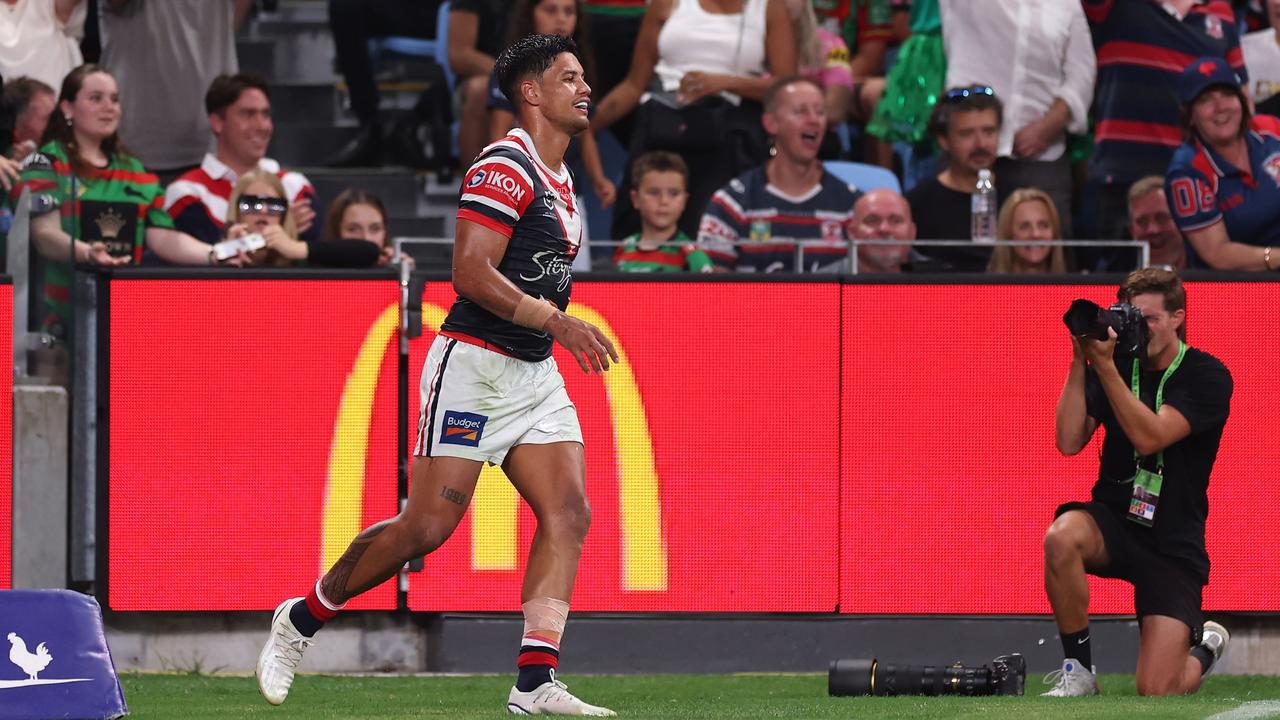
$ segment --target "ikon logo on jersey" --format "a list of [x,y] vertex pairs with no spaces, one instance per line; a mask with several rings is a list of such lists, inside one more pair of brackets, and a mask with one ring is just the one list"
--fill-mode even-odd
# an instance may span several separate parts
[[484,169],[480,169],[475,172],[470,180],[467,184],[467,188],[474,188],[480,185],[484,180],[487,174]]
[[527,191],[524,185],[511,176],[495,169],[491,168],[487,170],[478,170],[469,183],[469,187],[478,186],[477,179],[481,179],[484,186],[502,191],[513,200],[517,202],[523,201]]
[[487,421],[487,416],[455,411],[446,411],[443,418],[442,429],[440,440],[441,444],[453,444],[472,447],[478,447],[484,426]]

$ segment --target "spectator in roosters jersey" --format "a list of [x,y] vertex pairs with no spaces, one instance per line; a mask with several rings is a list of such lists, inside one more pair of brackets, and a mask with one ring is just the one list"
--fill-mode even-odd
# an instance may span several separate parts
[[1183,144],[1176,151],[1167,171],[1165,188],[1175,220],[1190,244],[1190,264],[1225,270],[1280,270],[1280,250],[1273,252],[1273,247],[1280,246],[1280,119],[1270,116],[1252,116],[1237,72],[1224,59],[1205,56],[1189,63],[1180,78]]
[[277,609],[257,666],[258,687],[270,704],[286,700],[297,667],[316,632],[352,598],[394,577],[408,560],[433,552],[451,535],[466,512],[484,464],[500,465],[537,520],[523,587],[524,632],[518,647],[518,676],[506,699],[508,712],[519,715],[614,716],[614,711],[588,704],[571,694],[556,673],[571,595],[589,519],[581,427],[551,349],[556,342],[570,352],[585,372],[602,372],[619,359],[611,340],[597,327],[565,313],[572,289],[571,262],[582,240],[581,213],[563,157],[570,138],[588,130],[589,91],[573,40],[555,35],[530,35],[503,51],[496,62],[501,86],[518,111],[519,127],[484,150],[462,179],[452,277],[458,296],[431,347],[422,372],[422,399],[408,503],[400,514],[363,530],[329,571],[304,596],[283,601]]
[[[1097,75],[1093,105],[1095,143],[1076,236],[1104,239],[1125,238],[1127,191],[1132,182],[1151,174],[1163,174],[1182,139],[1179,129],[1177,82],[1183,67],[1196,57],[1209,56],[1225,60],[1236,72],[1242,85],[1248,81],[1231,5],[1225,0],[1083,0],[1085,15],[1091,27],[1097,58]],[[1096,271],[1117,267],[1117,258],[1128,259],[1129,253],[1105,250],[1083,253],[1082,269]]]
[[663,151],[652,151],[637,158],[631,168],[632,182],[631,199],[641,218],[642,231],[625,238],[614,257],[615,269],[626,272],[676,272],[680,271],[711,272],[713,267],[709,257],[678,228],[677,222],[684,209],[688,196],[687,188],[688,168],[679,155]]
[[250,75],[220,75],[211,84],[204,99],[209,121],[217,143],[215,152],[206,154],[200,166],[181,175],[165,190],[164,207],[178,229],[207,242],[217,242],[224,237],[229,198],[238,177],[256,168],[278,175],[284,185],[289,205],[289,213],[303,241],[319,240],[321,228],[316,219],[321,210],[315,191],[307,178],[299,172],[283,170],[275,160],[264,157],[273,133],[269,88],[263,79]]
[[[849,248],[847,230],[859,192],[826,171],[817,156],[827,125],[823,92],[815,82],[801,77],[779,79],[766,95],[763,122],[777,152],[763,165],[746,172],[715,193],[702,218],[698,238],[719,269],[758,272],[843,271]],[[803,244],[801,263],[797,263],[797,244]]]

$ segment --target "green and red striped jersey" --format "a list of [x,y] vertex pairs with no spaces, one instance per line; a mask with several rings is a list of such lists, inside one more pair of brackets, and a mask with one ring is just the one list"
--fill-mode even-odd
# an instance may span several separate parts
[[625,272],[712,272],[712,262],[709,256],[695,245],[690,240],[683,232],[678,231],[671,240],[656,249],[644,250],[639,247],[640,234],[636,233],[624,239],[624,244],[616,251],[614,260],[616,269]]
[[[146,227],[174,228],[173,221],[163,209],[163,190],[156,176],[147,172],[137,158],[122,154],[113,154],[105,168],[94,168],[85,176],[76,178],[76,199],[72,202],[72,172],[66,149],[55,140],[29,156],[24,163],[20,179],[11,192],[14,202],[24,189],[31,190],[33,214],[56,210],[60,213],[62,229],[73,238],[88,242],[103,242],[112,255],[132,258],[135,263],[141,261]],[[58,337],[65,338],[70,311],[70,256],[65,260],[49,259],[45,264],[43,293],[51,312],[44,323],[47,330]]]

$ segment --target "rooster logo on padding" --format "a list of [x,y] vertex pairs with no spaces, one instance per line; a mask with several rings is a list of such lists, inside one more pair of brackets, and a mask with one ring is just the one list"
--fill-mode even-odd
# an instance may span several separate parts
[[10,661],[26,673],[29,680],[37,680],[38,673],[44,670],[52,661],[52,657],[44,642],[40,643],[33,654],[29,651],[24,640],[14,632],[9,632],[7,637],[11,645],[9,656]]

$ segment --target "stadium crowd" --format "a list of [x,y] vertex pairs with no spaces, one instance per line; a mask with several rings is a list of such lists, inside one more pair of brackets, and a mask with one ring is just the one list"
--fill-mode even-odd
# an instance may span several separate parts
[[[625,271],[1093,272],[1131,269],[1139,263],[1134,247],[1065,246],[1055,241],[1140,239],[1150,244],[1150,265],[1264,271],[1280,268],[1280,203],[1280,122],[1266,113],[1280,109],[1280,0],[990,0],[516,0],[455,0],[441,16],[438,2],[328,0],[336,56],[360,130],[334,157],[315,157],[315,165],[419,164],[416,132],[385,132],[369,40],[389,36],[436,37],[438,19],[447,17],[448,73],[456,78],[460,166],[512,127],[512,108],[493,80],[493,60],[504,46],[530,32],[565,35],[576,40],[593,91],[592,128],[575,142],[567,158],[586,192],[613,209],[611,229],[592,228],[591,238],[615,240],[612,268]],[[69,263],[370,266],[393,261],[379,198],[353,187],[340,198],[322,198],[305,175],[265,156],[274,131],[268,81],[237,72],[234,33],[254,5],[249,1],[155,3],[107,0],[0,0],[0,67],[11,134],[0,170],[10,206],[24,188],[32,193],[33,245],[39,255],[51,330],[63,332]],[[617,188],[603,168],[597,135],[608,132],[631,156]],[[991,177],[996,202],[989,231],[977,233],[972,200],[980,177]],[[408,122],[437,123],[452,111],[424,95]],[[325,211],[326,204],[371,217],[378,232],[346,232],[361,223]]]

